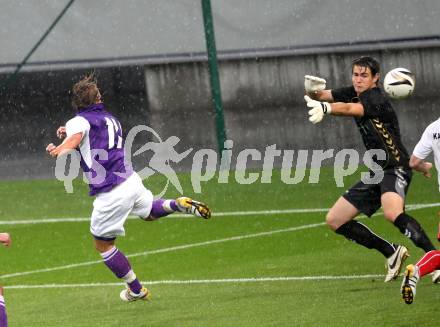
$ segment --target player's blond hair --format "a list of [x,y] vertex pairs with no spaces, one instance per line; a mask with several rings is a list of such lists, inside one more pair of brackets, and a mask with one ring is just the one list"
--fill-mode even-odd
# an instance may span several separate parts
[[76,110],[87,107],[91,105],[96,103],[98,99],[99,91],[97,84],[97,80],[93,72],[84,77],[73,86],[72,91],[72,107]]

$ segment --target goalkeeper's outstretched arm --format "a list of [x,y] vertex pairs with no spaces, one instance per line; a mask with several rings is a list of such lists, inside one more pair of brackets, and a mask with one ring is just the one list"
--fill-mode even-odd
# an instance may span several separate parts
[[308,95],[314,100],[329,102],[334,102],[331,91],[332,90],[326,89],[326,80],[322,78],[310,75],[305,75],[305,79],[304,83],[306,94]]
[[307,107],[311,109],[308,111],[309,117],[309,121],[315,124],[321,122],[325,115],[345,116],[360,117],[364,116],[364,109],[361,103],[346,103],[340,102],[332,103],[321,101],[314,100],[306,94],[304,98],[307,103]]

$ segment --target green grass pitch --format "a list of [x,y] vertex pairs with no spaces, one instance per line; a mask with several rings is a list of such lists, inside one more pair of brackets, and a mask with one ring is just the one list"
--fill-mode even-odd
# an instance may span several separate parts
[[[94,250],[88,220],[36,223],[43,219],[72,218],[88,218],[93,204],[82,181],[74,183],[74,194],[66,194],[62,183],[57,181],[28,181],[0,182],[0,231],[9,231],[14,239],[11,249],[0,248],[0,284],[4,285],[10,327],[34,326],[342,326],[434,326],[437,320],[436,310],[440,296],[440,285],[434,285],[428,276],[420,282],[414,303],[410,307],[401,301],[399,291],[401,278],[391,283],[383,283],[384,259],[379,253],[360,247],[331,232],[324,224],[325,211],[281,212],[290,209],[328,209],[345,189],[336,187],[331,170],[322,170],[319,184],[309,184],[305,181],[295,185],[287,185],[281,182],[279,170],[274,172],[271,183],[236,184],[232,172],[228,184],[220,184],[214,179],[202,185],[202,194],[193,194],[189,174],[180,174],[179,178],[187,195],[208,203],[214,211],[213,219],[207,221],[193,217],[164,218],[154,222],[146,222],[132,218],[126,222],[126,236],[118,239],[118,247],[128,256],[136,273],[154,295],[151,302],[124,303],[118,299],[122,286],[100,261],[100,255]],[[423,254],[380,214],[370,219],[361,218],[363,222],[390,240],[408,246],[411,255],[407,262],[414,262]],[[436,179],[427,180],[415,174],[408,197],[407,204],[426,204],[440,202]],[[435,206],[409,211],[420,221],[433,241],[437,233],[439,207]],[[155,176],[144,183],[153,190],[160,190],[165,180]],[[352,176],[345,181],[348,188],[359,176]],[[167,198],[179,196],[170,186]],[[269,209],[282,211],[269,213]]]

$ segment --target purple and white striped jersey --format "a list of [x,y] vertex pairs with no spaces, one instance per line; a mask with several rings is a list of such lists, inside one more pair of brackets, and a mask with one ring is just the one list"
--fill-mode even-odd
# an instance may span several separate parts
[[105,110],[103,102],[81,109],[77,115],[66,123],[66,131],[67,137],[81,132],[83,136],[79,146],[79,150],[81,157],[81,167],[88,179],[91,196],[100,193],[107,192],[123,182],[133,173],[133,168],[125,164],[121,124],[114,116]]

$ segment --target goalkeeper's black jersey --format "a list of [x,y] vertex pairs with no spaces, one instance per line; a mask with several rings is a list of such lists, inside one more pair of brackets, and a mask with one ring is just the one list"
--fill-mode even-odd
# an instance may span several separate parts
[[407,150],[402,143],[401,138],[398,120],[395,112],[390,102],[380,88],[376,87],[365,91],[358,96],[355,91],[353,86],[331,90],[334,102],[343,102],[347,103],[354,102],[360,102],[364,109],[364,116],[354,118],[362,137],[365,146],[367,150],[376,149],[381,149],[385,151],[386,155],[386,160],[379,160],[373,156],[373,160],[383,168],[403,167],[409,170],[409,158]]

